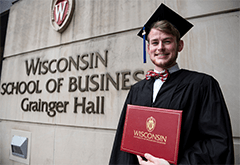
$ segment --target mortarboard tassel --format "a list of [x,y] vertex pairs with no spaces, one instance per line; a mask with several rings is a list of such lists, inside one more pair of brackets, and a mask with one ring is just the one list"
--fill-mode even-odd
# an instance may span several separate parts
[[142,32],[143,40],[143,63],[146,63],[146,36],[145,27],[143,27],[143,34]]

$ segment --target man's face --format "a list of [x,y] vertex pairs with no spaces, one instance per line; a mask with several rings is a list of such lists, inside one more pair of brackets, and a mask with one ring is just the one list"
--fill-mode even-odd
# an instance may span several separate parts
[[176,37],[170,34],[163,33],[163,32],[153,28],[150,32],[148,36],[149,43],[148,46],[148,53],[150,56],[151,61],[152,61],[155,66],[155,68],[157,71],[161,71],[166,68],[169,68],[176,64],[176,60],[179,52],[182,50],[183,46],[183,41],[181,40],[177,45]]

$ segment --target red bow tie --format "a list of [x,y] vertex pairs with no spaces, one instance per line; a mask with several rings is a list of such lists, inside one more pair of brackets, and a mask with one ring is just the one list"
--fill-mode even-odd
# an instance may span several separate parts
[[167,70],[164,70],[159,73],[157,73],[153,71],[148,71],[146,75],[146,80],[148,80],[152,78],[157,78],[155,79],[160,78],[161,81],[165,82],[169,74]]

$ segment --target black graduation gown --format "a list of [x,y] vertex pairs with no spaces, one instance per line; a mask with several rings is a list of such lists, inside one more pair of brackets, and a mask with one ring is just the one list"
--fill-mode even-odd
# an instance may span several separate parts
[[109,164],[121,164],[125,165],[132,164],[138,164],[137,156],[120,150],[121,141],[125,118],[127,104],[173,109],[179,110],[183,110],[179,150],[178,160],[178,164],[234,164],[234,159],[232,135],[232,131],[228,111],[220,88],[217,81],[211,76],[201,73],[200,73],[182,69],[170,75],[170,76],[161,88],[154,103],[152,102],[153,98],[153,87],[154,79],[141,81],[132,86],[127,97],[120,117],[110,160]]

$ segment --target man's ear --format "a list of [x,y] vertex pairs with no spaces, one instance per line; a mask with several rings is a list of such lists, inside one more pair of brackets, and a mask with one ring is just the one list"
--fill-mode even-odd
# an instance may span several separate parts
[[147,51],[150,56],[150,46],[148,42],[147,44]]
[[184,46],[184,41],[182,40],[180,40],[178,46],[178,52],[181,52]]

